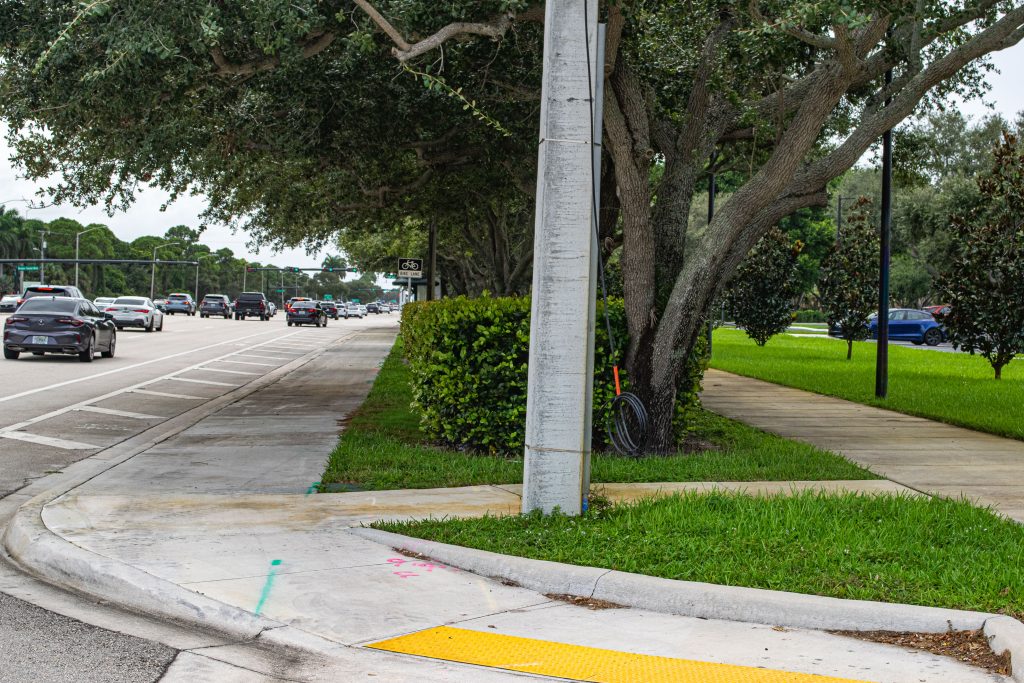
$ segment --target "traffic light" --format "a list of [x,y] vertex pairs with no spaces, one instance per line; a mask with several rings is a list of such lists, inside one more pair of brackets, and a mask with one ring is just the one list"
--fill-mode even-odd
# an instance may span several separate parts
[[355,273],[359,273],[358,268],[354,267],[349,267],[351,268],[344,269],[348,272]]
[[248,266],[246,268],[246,272],[256,272],[258,268],[254,267]]
[[333,267],[329,267],[326,266],[322,267],[322,272],[327,272],[334,273],[336,269]]
[[288,269],[288,271],[294,273],[300,273],[302,269],[297,267],[292,267]]

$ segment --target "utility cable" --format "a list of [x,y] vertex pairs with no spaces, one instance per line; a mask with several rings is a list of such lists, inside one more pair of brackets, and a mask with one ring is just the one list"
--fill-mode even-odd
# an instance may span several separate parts
[[649,415],[642,401],[636,395],[629,392],[622,392],[617,361],[617,349],[610,319],[605,271],[600,239],[597,188],[599,173],[600,155],[593,154],[598,143],[595,139],[595,107],[599,105],[595,100],[593,73],[595,68],[591,61],[588,0],[583,0],[585,45],[586,49],[587,79],[590,105],[591,194],[592,213],[599,278],[601,286],[605,321],[613,373],[615,396],[612,400],[606,429],[610,441],[617,452],[624,456],[639,457],[645,443],[649,426]]

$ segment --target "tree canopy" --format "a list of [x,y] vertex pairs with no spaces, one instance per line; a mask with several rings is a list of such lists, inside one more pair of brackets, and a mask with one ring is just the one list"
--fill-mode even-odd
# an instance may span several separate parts
[[[438,3],[425,0],[293,0],[137,2],[125,8],[107,0],[0,0],[0,114],[9,119],[18,159],[35,178],[59,171],[65,178],[51,189],[56,199],[124,205],[143,181],[176,193],[199,191],[210,197],[209,217],[242,226],[264,242],[316,245],[347,235],[442,221],[450,235],[461,222],[478,241],[486,234],[483,196],[496,214],[515,217],[512,235],[529,234],[544,5],[526,0],[485,0]],[[608,28],[602,180],[613,188],[601,213],[602,247],[620,250],[630,343],[626,360],[637,393],[648,403],[660,446],[669,441],[677,381],[710,306],[742,259],[766,231],[794,211],[826,203],[828,184],[850,168],[884,131],[953,92],[969,97],[984,89],[985,56],[1024,38],[1024,6],[1012,0],[756,0],[750,3],[626,0],[601,6]],[[691,203],[708,170],[738,174],[732,198],[698,234],[686,234]]]

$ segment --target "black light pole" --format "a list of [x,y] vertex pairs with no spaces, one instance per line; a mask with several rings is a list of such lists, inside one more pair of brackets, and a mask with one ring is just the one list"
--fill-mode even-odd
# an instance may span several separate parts
[[[879,301],[877,323],[876,371],[875,394],[877,398],[886,398],[888,390],[888,351],[889,329],[888,325],[890,282],[892,183],[892,132],[890,128],[883,135],[880,244]],[[892,81],[892,69],[886,71],[885,82],[888,86]],[[886,107],[890,104],[892,98],[886,98]]]
[[[716,181],[716,176],[714,170],[714,166],[716,159],[716,153],[712,152],[709,162],[708,199],[707,222],[709,227],[714,217],[715,207],[715,199],[717,190]],[[708,355],[710,356],[712,352],[714,323],[712,315],[709,310],[708,325]]]

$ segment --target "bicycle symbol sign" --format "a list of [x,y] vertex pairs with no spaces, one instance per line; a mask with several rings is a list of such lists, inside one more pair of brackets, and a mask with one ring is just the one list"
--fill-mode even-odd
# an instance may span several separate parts
[[423,259],[407,258],[401,258],[398,264],[398,277],[417,278],[422,277],[423,263]]

